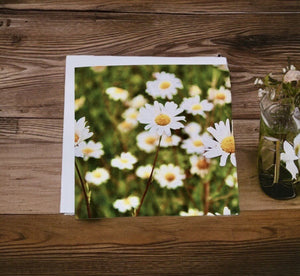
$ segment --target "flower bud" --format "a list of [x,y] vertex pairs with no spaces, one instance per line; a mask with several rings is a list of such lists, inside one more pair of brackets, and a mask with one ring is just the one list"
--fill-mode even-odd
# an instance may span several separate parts
[[300,79],[300,71],[296,70],[290,70],[284,75],[283,82],[288,83],[294,81],[299,81]]

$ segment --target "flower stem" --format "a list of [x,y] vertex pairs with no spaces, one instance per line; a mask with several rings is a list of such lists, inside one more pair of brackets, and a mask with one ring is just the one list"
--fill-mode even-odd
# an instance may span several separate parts
[[280,163],[280,140],[277,140],[276,143],[276,147],[275,151],[276,149],[275,156],[275,161],[274,178],[273,183],[278,183],[279,179]]
[[204,183],[204,214],[206,215],[208,213],[209,209],[210,199],[209,200],[210,188],[210,182],[208,181]]
[[151,172],[146,185],[146,188],[144,192],[139,206],[137,210],[136,211],[135,216],[138,216],[146,195],[151,183],[152,177],[154,170],[158,155],[159,149],[160,149],[160,145],[162,137],[163,136],[160,136],[159,141],[156,152],[152,168]]
[[84,184],[85,184],[82,177],[77,163],[75,159],[75,163],[76,171],[78,175],[82,188],[82,189],[86,203],[87,212],[88,216],[88,218],[89,218],[93,217],[91,216],[91,212],[88,198],[85,188]]

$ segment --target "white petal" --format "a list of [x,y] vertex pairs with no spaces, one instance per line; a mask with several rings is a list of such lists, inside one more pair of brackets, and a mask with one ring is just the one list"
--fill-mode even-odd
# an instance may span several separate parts
[[216,148],[213,149],[211,149],[207,151],[203,154],[206,158],[213,158],[221,155],[223,153]]
[[226,164],[226,163],[229,153],[225,152],[223,152],[221,156],[220,162],[220,166],[225,166]]
[[286,169],[292,174],[292,178],[295,179],[296,179],[296,176],[298,172],[298,169],[293,161],[288,161],[290,162],[286,162]]
[[236,158],[235,153],[232,153],[230,156],[230,160],[232,164],[232,165],[236,167]]

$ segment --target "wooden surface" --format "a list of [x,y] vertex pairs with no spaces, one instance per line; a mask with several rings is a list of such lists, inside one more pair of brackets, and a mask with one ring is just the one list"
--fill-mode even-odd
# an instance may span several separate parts
[[[0,1],[0,180],[0,275],[7,275],[106,275],[300,275],[300,197],[287,201],[275,201],[264,195],[259,188],[256,169],[256,158],[259,122],[259,110],[256,90],[253,85],[254,78],[272,72],[280,72],[289,58],[300,69],[300,1],[182,1],[125,0],[111,1],[41,1]],[[108,219],[92,221],[77,221],[72,217],[59,215],[60,177],[61,167],[65,56],[77,54],[93,55],[216,56],[220,54],[227,57],[231,71],[234,127],[236,137],[241,215],[231,217],[215,217],[181,218],[177,217]]]

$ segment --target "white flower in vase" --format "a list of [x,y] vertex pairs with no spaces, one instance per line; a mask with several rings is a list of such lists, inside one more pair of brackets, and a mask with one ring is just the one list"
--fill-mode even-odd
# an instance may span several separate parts
[[299,172],[297,167],[294,162],[296,160],[298,160],[298,156],[295,153],[295,151],[293,147],[289,142],[285,141],[284,141],[283,145],[284,153],[281,153],[280,156],[280,160],[281,160],[286,163],[286,168],[291,174],[293,179],[296,179],[296,176]]

